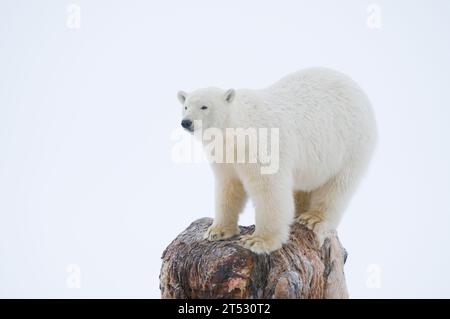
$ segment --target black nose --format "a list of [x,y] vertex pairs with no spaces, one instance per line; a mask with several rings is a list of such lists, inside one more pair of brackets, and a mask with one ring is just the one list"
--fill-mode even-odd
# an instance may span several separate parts
[[183,121],[182,119],[181,125],[183,128],[188,129],[192,126],[192,121],[188,119],[184,119]]

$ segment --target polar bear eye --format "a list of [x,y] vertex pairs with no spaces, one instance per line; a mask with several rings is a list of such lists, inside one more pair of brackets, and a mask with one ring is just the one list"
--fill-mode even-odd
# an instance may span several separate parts
[[202,106],[201,108],[202,110],[206,110],[207,108],[207,106]]
[[187,110],[187,106],[185,106],[184,109]]

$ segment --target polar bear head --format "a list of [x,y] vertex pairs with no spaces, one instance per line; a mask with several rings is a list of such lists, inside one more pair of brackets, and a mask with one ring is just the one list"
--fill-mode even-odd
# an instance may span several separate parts
[[217,88],[205,88],[196,90],[188,94],[183,91],[178,91],[178,98],[182,105],[182,127],[192,133],[198,128],[195,124],[201,123],[201,129],[214,128],[223,128],[230,106],[234,99],[235,95],[235,89],[225,90]]

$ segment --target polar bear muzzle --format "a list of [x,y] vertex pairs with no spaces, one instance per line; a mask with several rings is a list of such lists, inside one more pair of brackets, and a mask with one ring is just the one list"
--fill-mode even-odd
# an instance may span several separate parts
[[183,119],[181,123],[181,126],[185,129],[191,132],[193,132],[193,122],[189,119]]

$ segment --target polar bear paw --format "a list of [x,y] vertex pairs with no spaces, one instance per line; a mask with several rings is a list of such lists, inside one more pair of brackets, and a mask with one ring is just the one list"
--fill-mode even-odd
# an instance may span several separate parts
[[318,229],[320,225],[323,221],[321,214],[313,212],[305,212],[300,215],[296,218],[296,222],[297,222],[303,225],[309,229],[313,231],[315,231],[315,229]]
[[265,238],[264,236],[252,235],[243,235],[240,239],[240,245],[248,249],[257,254],[268,254],[271,252],[281,248],[282,246],[282,241],[277,241]]
[[314,232],[316,236],[316,240],[320,248],[322,246],[325,240],[330,234],[330,229],[328,225],[320,213],[314,212],[306,212],[298,216],[295,221],[303,225]]
[[232,237],[239,234],[240,232],[238,227],[233,227],[220,225],[212,224],[207,230],[204,234],[203,238],[208,240],[211,241],[215,241],[224,240]]

